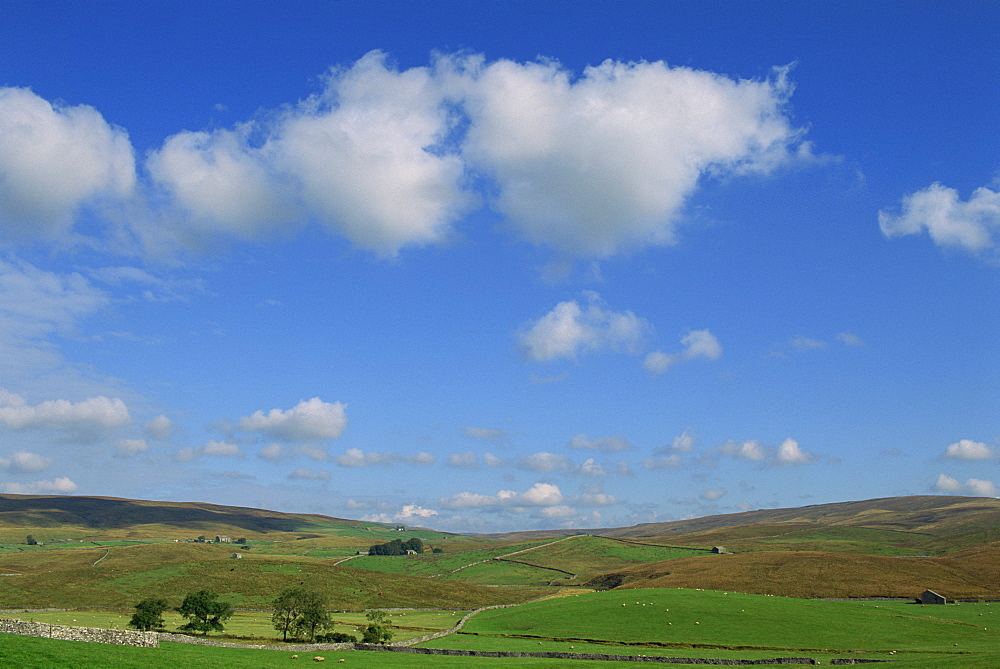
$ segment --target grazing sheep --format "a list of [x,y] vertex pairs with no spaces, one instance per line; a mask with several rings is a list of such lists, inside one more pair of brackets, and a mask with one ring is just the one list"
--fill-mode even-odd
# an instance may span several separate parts
[[293,654],[291,657],[291,659],[298,659],[298,655],[297,654]]
[[312,659],[315,661],[320,662],[325,661],[325,658],[321,656],[316,656]]

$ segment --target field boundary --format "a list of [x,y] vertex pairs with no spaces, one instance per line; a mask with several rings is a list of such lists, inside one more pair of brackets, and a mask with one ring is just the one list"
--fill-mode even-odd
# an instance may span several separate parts
[[4,633],[43,638],[100,643],[140,647],[159,647],[159,633],[128,630],[122,630],[59,625],[0,618],[0,633]]

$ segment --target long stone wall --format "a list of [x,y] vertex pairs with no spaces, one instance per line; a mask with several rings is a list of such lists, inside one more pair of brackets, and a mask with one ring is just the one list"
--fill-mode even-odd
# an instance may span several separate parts
[[0,633],[6,633],[37,637],[76,641],[94,642],[141,647],[159,647],[158,635],[154,632],[147,632],[128,630],[117,630],[57,625],[0,618]]
[[800,657],[789,657],[762,659],[694,658],[636,655],[629,656],[606,654],[542,651],[534,652],[500,651],[486,651],[425,648],[355,644],[354,649],[359,650],[382,651],[432,655],[501,658],[552,658],[559,659],[621,661],[652,663],[693,664],[735,666],[796,664],[816,665],[816,659]]

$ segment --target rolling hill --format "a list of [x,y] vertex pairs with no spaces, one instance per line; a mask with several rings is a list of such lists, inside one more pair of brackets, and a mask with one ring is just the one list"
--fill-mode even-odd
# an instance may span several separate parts
[[[952,597],[1000,597],[1000,499],[938,496],[903,497],[750,512],[592,531],[526,532],[497,535],[457,535],[410,527],[402,535],[395,526],[322,516],[200,503],[158,502],[100,497],[0,495],[0,576],[0,599],[17,606],[56,605],[123,606],[142,593],[175,594],[206,586],[248,606],[261,606],[292,581],[322,582],[332,600],[345,608],[373,605],[474,607],[482,604],[524,600],[559,587],[687,587],[803,597],[911,597],[930,587]],[[415,536],[440,552],[400,558],[356,555],[375,543]],[[190,543],[196,536],[246,538],[242,559],[232,560],[233,546]],[[730,554],[712,555],[712,546],[723,546]],[[29,533],[45,546],[26,546]]]

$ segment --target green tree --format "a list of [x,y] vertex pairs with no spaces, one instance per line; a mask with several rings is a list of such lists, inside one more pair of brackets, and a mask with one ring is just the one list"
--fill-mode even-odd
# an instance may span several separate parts
[[188,622],[178,628],[181,630],[201,632],[206,635],[211,631],[216,631],[220,632],[224,630],[224,622],[232,616],[233,612],[231,605],[227,602],[217,601],[218,594],[207,590],[201,590],[187,595],[178,611]]
[[37,545],[37,540],[32,536],[34,535],[27,535],[26,540],[26,544],[32,546]]
[[272,622],[276,631],[281,632],[283,640],[287,640],[289,634],[296,638],[304,638],[309,641],[314,641],[318,632],[333,628],[333,623],[326,609],[327,601],[322,594],[303,588],[291,588],[282,591],[273,603],[274,611],[272,615]]
[[372,644],[384,644],[390,642],[393,636],[393,632],[391,628],[392,623],[391,618],[387,612],[380,610],[371,610],[366,615],[366,619],[370,622],[365,626],[358,629],[362,634],[362,642]]
[[127,625],[139,630],[149,631],[155,628],[162,628],[165,624],[162,614],[168,609],[168,604],[165,599],[147,598],[138,603],[135,608],[136,610]]
[[421,539],[414,537],[403,543],[404,550],[412,550],[421,555],[424,551],[424,545]]

